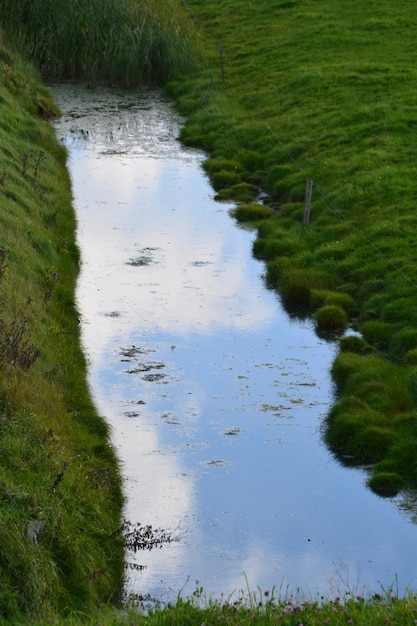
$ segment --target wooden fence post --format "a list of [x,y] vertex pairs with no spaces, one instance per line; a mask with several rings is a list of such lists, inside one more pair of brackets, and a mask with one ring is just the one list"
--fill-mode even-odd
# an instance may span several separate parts
[[313,186],[313,181],[309,178],[306,183],[305,200],[304,207],[303,224],[303,228],[307,227],[309,223],[310,217],[311,202]]

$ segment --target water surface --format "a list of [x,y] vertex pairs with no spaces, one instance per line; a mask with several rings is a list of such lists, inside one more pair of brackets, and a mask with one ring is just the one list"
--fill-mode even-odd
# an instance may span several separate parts
[[212,596],[249,587],[277,587],[314,594],[384,586],[416,587],[416,527],[412,522],[414,503],[378,498],[365,487],[366,471],[341,467],[321,442],[320,425],[333,399],[329,371],[335,349],[315,335],[309,322],[291,322],[275,294],[264,287],[263,265],[251,257],[254,232],[237,227],[229,213],[232,205],[216,203],[201,166],[204,155],[177,142],[180,120],[164,97],[154,92],[129,93],[64,85],[54,87],[53,92],[65,115],[56,124],[57,133],[68,148],[82,259],[77,295],[82,322],[83,344],[90,363],[90,385],[98,408],[112,427],[114,444],[123,463],[127,519],[171,530],[180,540],[157,551],[137,555],[136,563],[148,566],[143,572],[129,572],[128,590],[150,594],[164,600],[175,598],[180,590],[189,595],[199,584]]

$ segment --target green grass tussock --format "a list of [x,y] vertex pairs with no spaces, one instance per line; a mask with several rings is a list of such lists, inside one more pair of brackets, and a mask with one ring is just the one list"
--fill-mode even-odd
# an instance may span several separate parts
[[348,322],[348,316],[342,307],[336,304],[326,304],[318,309],[314,314],[314,318],[316,325],[317,332],[322,333],[327,331],[331,331],[338,334],[342,334],[346,329]]
[[74,298],[75,283],[78,271],[79,253],[74,243],[75,223],[65,151],[58,143],[46,118],[56,114],[56,108],[32,69],[6,48],[0,45],[0,57],[8,63],[0,68],[0,197],[1,201],[0,222],[0,502],[0,619],[23,623],[38,616],[48,617],[76,610],[94,610],[99,604],[117,600],[121,591],[124,552],[121,540],[113,535],[121,523],[122,494],[117,460],[109,441],[108,427],[93,406],[86,383],[86,362],[80,346],[80,334]]
[[415,397],[415,375],[409,368],[401,368],[375,354],[364,354],[362,341],[358,341],[360,348],[357,352],[341,352],[332,366],[332,376],[339,393],[339,398],[327,417],[324,432],[324,440],[343,463],[361,465],[376,464],[368,483],[371,489],[383,496],[392,496],[407,485],[406,481],[413,484],[417,477],[417,464],[416,460],[417,444],[416,436],[417,416]]

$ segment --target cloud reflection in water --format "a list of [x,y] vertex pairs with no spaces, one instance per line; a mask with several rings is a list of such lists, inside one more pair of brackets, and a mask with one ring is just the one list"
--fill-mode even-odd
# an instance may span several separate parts
[[[274,295],[265,289],[259,276],[264,268],[249,255],[254,234],[234,227],[226,205],[216,204],[200,168],[202,155],[180,147],[173,139],[178,132],[178,120],[157,99],[144,117],[137,111],[135,121],[126,123],[110,92],[112,114],[103,113],[104,130],[99,129],[97,107],[91,116],[88,101],[75,120],[96,140],[73,146],[70,161],[79,226],[79,241],[82,251],[82,269],[78,290],[84,342],[91,364],[90,379],[100,412],[110,420],[126,477],[127,515],[133,521],[179,531],[182,540],[150,554],[138,555],[138,563],[150,564],[148,569],[131,582],[135,589],[172,597],[188,582],[188,593],[198,579],[209,593],[219,594],[243,588],[245,571],[252,588],[284,584],[326,590],[338,570],[355,578],[359,567],[362,582],[392,584],[396,572],[403,573],[404,585],[415,582],[414,558],[409,546],[415,544],[415,528],[400,519],[395,508],[364,489],[364,472],[340,467],[320,442],[319,426],[332,398],[328,372],[333,350],[314,335],[309,324],[292,324],[282,312]],[[61,135],[67,137],[71,117],[62,121]]]

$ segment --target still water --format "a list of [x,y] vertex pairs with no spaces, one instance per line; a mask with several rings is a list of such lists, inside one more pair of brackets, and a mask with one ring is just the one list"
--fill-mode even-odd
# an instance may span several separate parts
[[412,506],[403,499],[383,500],[365,488],[366,471],[341,467],[321,442],[320,427],[333,398],[329,370],[335,347],[316,337],[310,323],[290,321],[275,294],[264,287],[263,266],[250,255],[255,232],[238,227],[230,215],[231,205],[217,203],[201,166],[204,154],[182,146],[177,139],[181,120],[158,92],[117,92],[58,84],[52,91],[64,114],[55,124],[57,134],[68,149],[82,260],[77,296],[92,393],[99,410],[110,424],[125,479],[126,519],[171,531],[179,540],[155,551],[139,554],[135,563],[147,566],[143,572],[129,570],[128,591],[167,600],[192,593],[200,584],[211,597],[249,588],[271,589],[274,585],[289,592],[336,594],[348,590],[380,590],[394,584],[395,591],[416,586],[417,535]]

